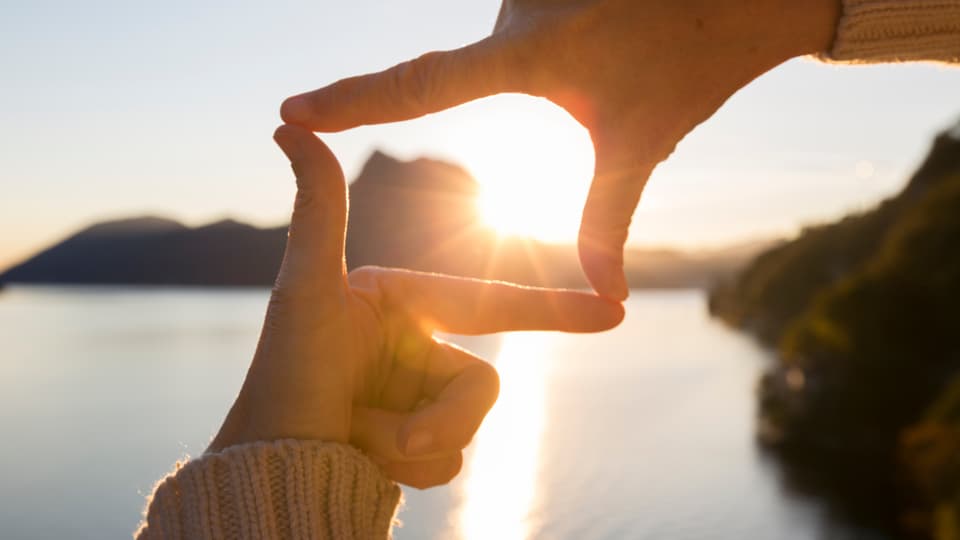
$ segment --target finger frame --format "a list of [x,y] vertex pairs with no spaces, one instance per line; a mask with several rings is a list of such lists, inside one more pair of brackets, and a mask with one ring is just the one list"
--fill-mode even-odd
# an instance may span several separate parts
[[375,267],[363,267],[351,272],[348,279],[351,287],[366,292],[384,315],[395,314],[416,322],[426,331],[470,335],[494,333],[508,331],[538,331],[595,332],[609,329],[619,324],[624,315],[623,306],[619,303],[587,292],[529,287],[502,282],[450,276],[439,274]]

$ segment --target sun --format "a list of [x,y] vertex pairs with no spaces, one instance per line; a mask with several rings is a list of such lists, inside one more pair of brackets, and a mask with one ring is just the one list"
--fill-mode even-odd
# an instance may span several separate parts
[[545,188],[537,176],[528,175],[512,178],[503,173],[486,178],[496,178],[499,182],[490,181],[486,184],[482,184],[480,196],[477,202],[480,215],[484,224],[503,236],[521,236],[547,242],[560,243],[575,240],[579,221],[581,202],[574,197]]
[[554,243],[575,242],[583,205],[588,190],[594,163],[593,149],[588,132],[562,109],[543,99],[512,95],[502,96],[473,122],[474,132],[462,153],[465,164],[480,184],[478,210],[485,224],[503,235],[521,236]]

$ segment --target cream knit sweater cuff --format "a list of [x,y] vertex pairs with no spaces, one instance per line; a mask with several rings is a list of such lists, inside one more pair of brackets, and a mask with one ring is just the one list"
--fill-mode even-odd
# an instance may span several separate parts
[[862,63],[908,61],[923,61],[960,62],[960,0],[843,0],[843,11],[833,48],[824,59],[835,62]]
[[175,471],[158,483],[148,504],[143,523],[135,536],[140,539],[388,539],[401,496],[399,487],[385,477],[375,465],[355,449],[346,445],[311,441],[282,440],[236,446],[177,465]]

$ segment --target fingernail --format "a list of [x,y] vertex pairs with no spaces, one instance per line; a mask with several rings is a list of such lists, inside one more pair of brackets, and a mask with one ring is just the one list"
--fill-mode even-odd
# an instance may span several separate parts
[[433,436],[429,432],[423,431],[413,432],[409,437],[405,446],[404,453],[409,456],[413,456],[426,454],[430,450],[433,443]]
[[599,264],[595,265],[592,278],[589,280],[598,294],[611,300],[618,302],[623,302],[629,297],[629,288],[622,270],[622,262],[611,260],[606,260]]
[[605,261],[605,268],[603,281],[605,290],[600,292],[602,295],[607,296],[611,299],[620,302],[625,301],[629,294],[629,289],[622,269],[623,265],[622,260],[618,259]]
[[291,122],[303,120],[309,116],[310,106],[307,97],[303,94],[285,99],[281,106],[281,117],[284,121]]
[[611,290],[612,299],[621,302],[625,301],[629,295],[629,288],[623,275],[622,272],[618,272],[612,277]]
[[282,125],[276,129],[273,136],[274,140],[281,148],[285,153],[289,153],[294,147],[295,140],[290,131],[290,127],[287,125]]
[[301,129],[290,125],[283,125],[276,130],[274,136],[275,140],[289,160],[292,162],[300,161],[304,156],[306,152],[302,135],[297,131]]

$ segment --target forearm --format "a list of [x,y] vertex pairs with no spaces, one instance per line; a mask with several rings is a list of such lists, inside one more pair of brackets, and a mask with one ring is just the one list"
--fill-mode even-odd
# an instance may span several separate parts
[[149,500],[143,523],[135,536],[141,540],[163,539],[256,538],[266,539],[283,538],[321,539],[330,538],[389,538],[395,512],[401,497],[399,487],[384,476],[378,468],[358,451],[346,445],[311,441],[284,440],[234,446],[182,464],[158,484]]

